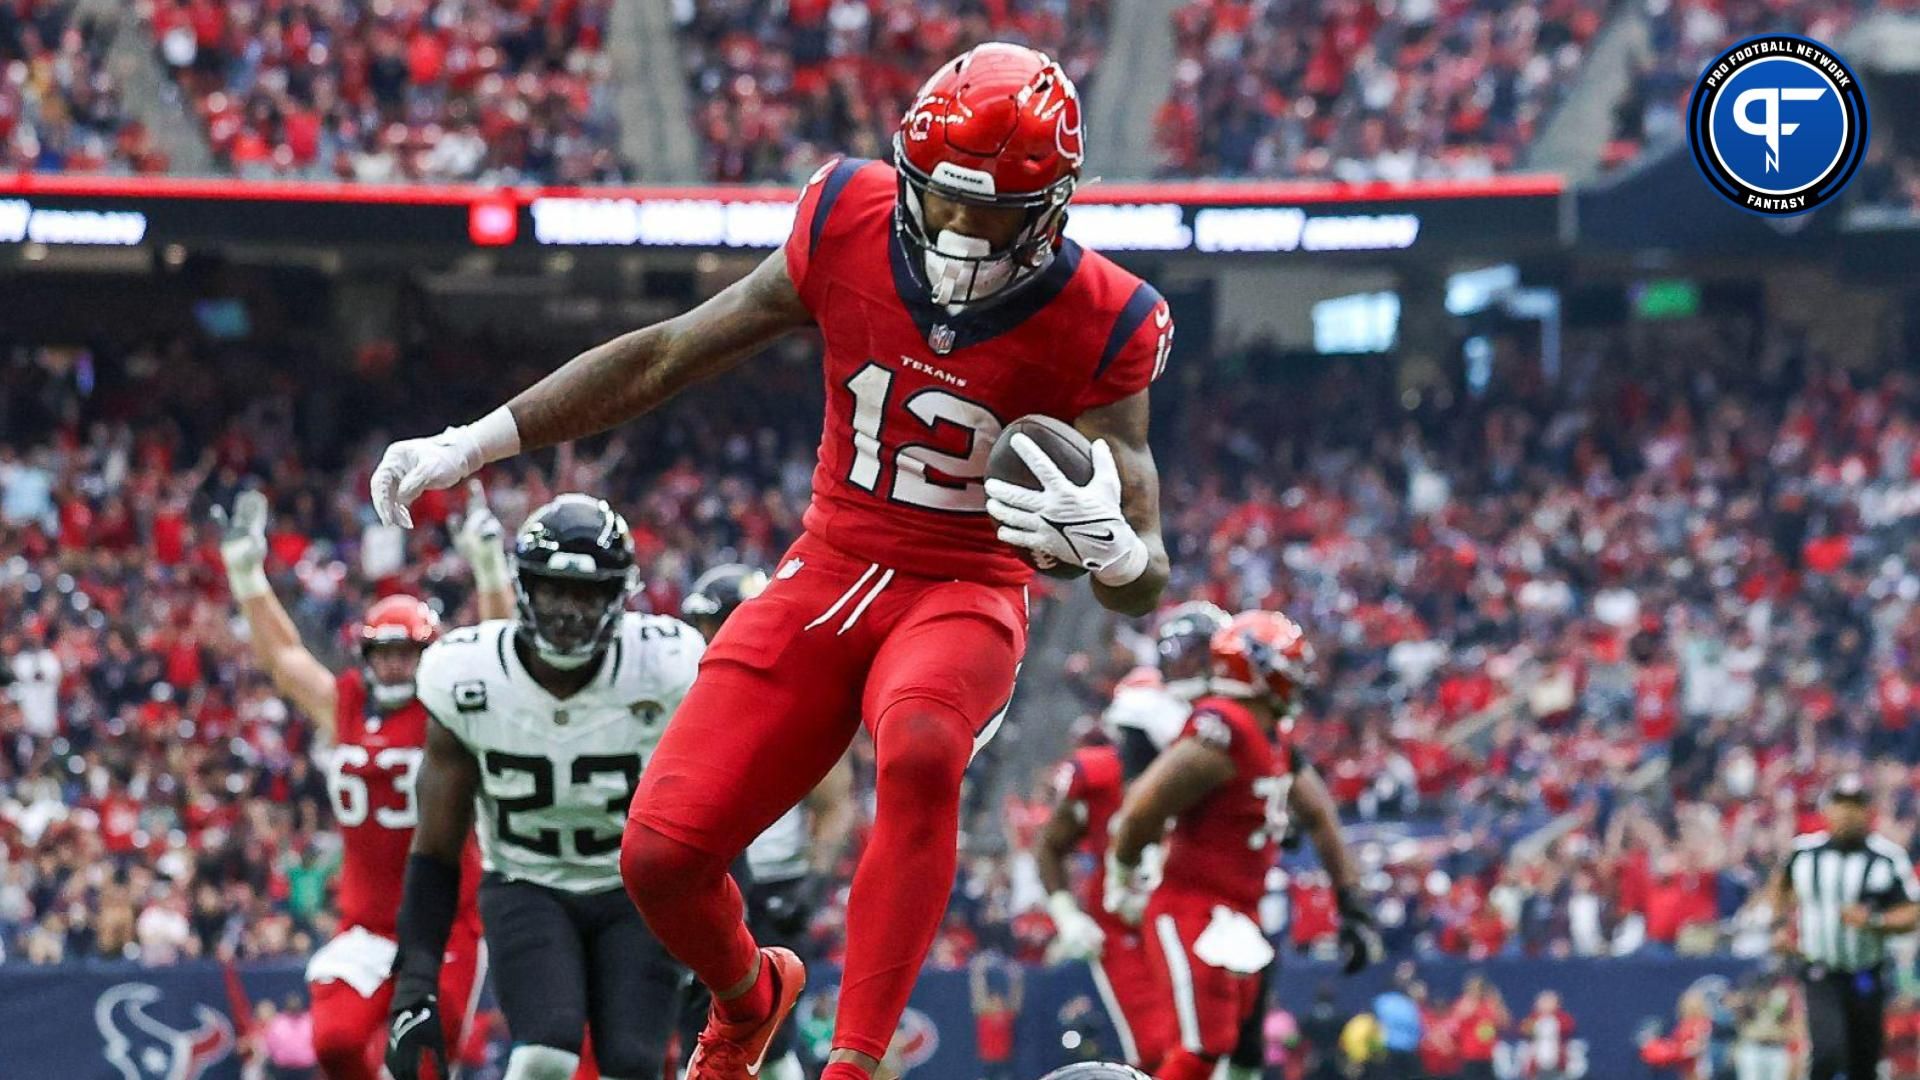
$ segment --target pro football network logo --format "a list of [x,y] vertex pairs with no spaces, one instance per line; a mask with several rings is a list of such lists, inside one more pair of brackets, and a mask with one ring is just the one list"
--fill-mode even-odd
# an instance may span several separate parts
[[1803,214],[1837,196],[1851,180],[1868,146],[1868,109],[1861,84],[1844,61],[1823,43],[1797,35],[1777,34],[1751,38],[1734,45],[1711,62],[1702,73],[1689,106],[1688,126],[1693,158],[1710,185],[1725,198],[1747,211],[1773,217]]

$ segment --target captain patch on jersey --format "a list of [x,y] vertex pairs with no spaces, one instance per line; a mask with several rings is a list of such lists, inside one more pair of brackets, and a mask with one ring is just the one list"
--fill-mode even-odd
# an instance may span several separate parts
[[695,676],[705,642],[692,627],[672,617],[626,613],[615,635],[600,673],[585,688],[562,700],[545,691],[523,667],[512,645],[513,623],[498,621],[456,631],[426,651],[418,675],[418,695],[433,717],[469,749],[480,766],[481,782],[476,817],[485,869],[508,878],[580,894],[618,887],[621,834],[630,799],[641,770]]

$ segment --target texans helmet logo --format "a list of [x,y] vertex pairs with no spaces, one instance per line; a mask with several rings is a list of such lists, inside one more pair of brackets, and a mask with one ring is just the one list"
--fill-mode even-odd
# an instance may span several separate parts
[[110,987],[96,1001],[94,1021],[104,1041],[104,1057],[123,1080],[198,1080],[212,1066],[228,1058],[234,1044],[234,1032],[228,1017],[200,1003],[191,1006],[196,1025],[190,1029],[179,1027],[152,1014],[163,993],[152,984],[131,982]]

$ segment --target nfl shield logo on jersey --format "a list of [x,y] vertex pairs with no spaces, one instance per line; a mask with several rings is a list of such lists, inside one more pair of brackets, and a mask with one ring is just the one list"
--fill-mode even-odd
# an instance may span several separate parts
[[937,324],[930,329],[928,336],[928,344],[937,355],[947,355],[953,347],[955,340],[955,332],[948,324]]

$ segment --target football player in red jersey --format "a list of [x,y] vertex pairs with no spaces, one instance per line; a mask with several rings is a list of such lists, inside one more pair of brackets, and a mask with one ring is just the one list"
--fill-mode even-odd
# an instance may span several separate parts
[[[1358,892],[1355,864],[1346,850],[1331,797],[1316,772],[1287,747],[1275,744],[1281,724],[1296,708],[1313,659],[1301,629],[1279,612],[1251,611],[1237,616],[1211,640],[1213,694],[1198,700],[1182,734],[1133,785],[1113,825],[1104,900],[1109,909],[1150,934],[1149,967],[1157,990],[1173,1007],[1156,1013],[1172,1023],[1147,1042],[1164,1050],[1148,1067],[1160,1080],[1207,1080],[1220,1058],[1233,1050],[1247,1013],[1259,1006],[1260,975],[1275,955],[1259,925],[1258,908],[1280,839],[1296,817],[1338,887],[1348,973],[1378,959],[1381,942]],[[1158,886],[1141,868],[1142,851],[1165,835],[1168,848]]]
[[[805,185],[785,248],[695,310],[591,349],[476,423],[389,447],[370,484],[381,519],[409,523],[406,506],[424,489],[450,487],[488,461],[598,432],[646,413],[689,385],[735,367],[787,333],[816,325],[824,338],[827,409],[805,529],[765,589],[727,621],[636,792],[624,848],[627,887],[660,939],[714,991],[715,1009],[689,1069],[693,1080],[739,1080],[757,1071],[769,1039],[798,996],[804,972],[789,952],[757,948],[726,870],[735,855],[820,781],[864,722],[876,740],[877,820],[849,899],[850,936],[827,1080],[865,1080],[884,1054],[941,919],[955,870],[961,772],[1004,714],[1027,635],[1025,589],[1031,571],[1014,546],[1089,570],[1103,605],[1135,616],[1152,610],[1167,578],[1155,468],[1147,444],[1148,390],[1171,348],[1171,312],[1153,287],[1063,236],[1064,217],[1082,171],[1081,103],[1060,65],[1032,48],[984,44],[939,67],[902,120],[890,161],[835,160]],[[1069,421],[1094,441],[1095,474],[1086,485],[1071,484],[1029,439],[1013,440],[1045,488],[1034,492],[985,480],[989,451],[1007,421],[1036,412]]]
[[[389,975],[396,948],[396,921],[408,854],[417,817],[414,785],[423,757],[427,716],[415,696],[413,680],[421,652],[438,636],[438,616],[412,596],[391,595],[369,608],[358,631],[362,663],[334,674],[302,644],[292,620],[272,592],[264,571],[268,504],[262,492],[248,491],[238,496],[231,516],[215,507],[230,589],[248,625],[254,656],[282,694],[314,723],[323,741],[333,744],[327,758],[328,790],[344,846],[337,894],[340,932],[313,956],[308,967],[316,1057],[329,1080],[375,1080],[393,985]],[[481,618],[504,617],[514,610],[498,522],[487,509],[476,480],[455,543],[473,566]],[[479,870],[477,855],[470,849],[460,930],[450,944],[441,996],[462,1006],[447,1011],[447,1045],[456,1045],[481,980],[479,918],[472,903]]]
[[1083,909],[1069,889],[1066,860],[1077,849],[1102,860],[1109,846],[1110,822],[1122,803],[1127,783],[1137,778],[1183,729],[1190,702],[1206,693],[1211,662],[1209,651],[1212,634],[1228,623],[1228,615],[1210,603],[1186,603],[1165,614],[1156,629],[1158,668],[1141,668],[1122,679],[1103,720],[1116,743],[1079,748],[1060,767],[1056,780],[1057,802],[1036,850],[1039,877],[1049,893],[1049,911],[1057,929],[1056,948],[1061,955],[1086,960],[1129,1065],[1157,1061],[1163,1048],[1151,1042],[1164,1029],[1156,1014],[1168,1009],[1149,977],[1144,939],[1138,929],[1105,910],[1103,875],[1095,874],[1086,881],[1086,904]]
[[1048,909],[1056,928],[1056,955],[1087,961],[1104,1008],[1113,1023],[1123,1057],[1131,1066],[1158,1059],[1158,1048],[1141,1040],[1159,1029],[1151,1014],[1161,999],[1152,991],[1143,940],[1137,928],[1111,916],[1102,902],[1104,877],[1096,872],[1085,881],[1084,906],[1072,893],[1066,862],[1071,853],[1081,849],[1102,858],[1108,847],[1110,821],[1121,805],[1126,790],[1120,749],[1108,742],[1078,748],[1060,765],[1055,779],[1056,805],[1039,839],[1036,852],[1040,881],[1049,892]]

